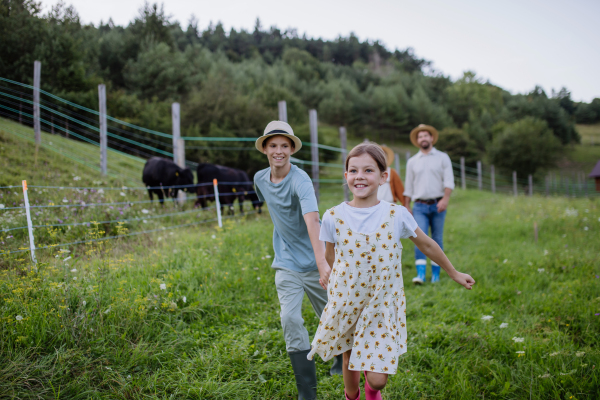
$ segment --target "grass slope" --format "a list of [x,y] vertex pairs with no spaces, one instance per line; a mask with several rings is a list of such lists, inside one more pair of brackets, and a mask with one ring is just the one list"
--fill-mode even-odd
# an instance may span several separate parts
[[[99,398],[295,399],[295,386],[280,327],[271,256],[272,225],[267,216],[253,216],[241,221],[228,221],[223,229],[189,229],[74,249],[69,254],[56,250],[37,274],[25,272],[26,262],[16,269],[3,270],[0,282],[0,336],[0,397],[25,398]],[[414,271],[411,242],[405,243],[403,268],[408,308],[409,350],[401,362],[401,372],[391,378],[383,397],[387,399],[491,399],[597,399],[600,393],[598,336],[600,332],[600,268],[597,256],[600,250],[600,207],[596,200],[549,198],[515,198],[468,191],[454,193],[446,228],[446,249],[457,268],[473,275],[478,282],[474,291],[464,291],[444,275],[439,285],[410,286]],[[328,377],[328,365],[318,362],[320,399],[337,399],[342,397],[342,377]],[[315,332],[318,321],[306,300],[303,315],[311,335]],[[539,243],[533,240],[533,221],[540,226]]]
[[[118,186],[123,185],[143,186],[141,181],[142,171],[145,160],[132,156],[112,151],[108,152],[108,177],[102,177],[100,171],[100,154],[99,147],[92,144],[65,138],[61,136],[42,132],[42,143],[36,159],[34,134],[32,129],[5,118],[0,119],[0,186],[20,185],[22,180],[27,180],[29,185],[82,186],[95,186],[93,182],[103,185]],[[75,176],[82,177],[81,183],[72,181]]]

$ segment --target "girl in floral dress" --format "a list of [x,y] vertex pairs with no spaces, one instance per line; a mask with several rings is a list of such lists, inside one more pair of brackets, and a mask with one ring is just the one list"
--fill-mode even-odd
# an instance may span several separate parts
[[325,212],[321,226],[320,239],[326,242],[326,258],[332,269],[328,284],[328,302],[323,312],[308,358],[312,359],[316,352],[325,361],[343,353],[343,373],[346,399],[356,399],[360,397],[360,371],[364,371],[366,400],[381,399],[380,390],[384,388],[389,374],[396,374],[400,355],[407,352],[406,307],[401,268],[401,238],[410,238],[420,250],[443,268],[453,280],[470,290],[475,282],[471,276],[456,271],[437,243],[420,230],[415,220],[405,207],[377,200],[378,187],[387,181],[386,155],[377,144],[371,142],[358,145],[347,155],[345,175],[348,185],[355,198],[350,202],[342,203]]

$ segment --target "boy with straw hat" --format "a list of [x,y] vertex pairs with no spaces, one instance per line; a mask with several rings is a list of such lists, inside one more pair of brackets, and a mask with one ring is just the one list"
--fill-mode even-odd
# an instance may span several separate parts
[[[325,245],[319,240],[320,226],[319,211],[312,181],[306,173],[290,162],[290,156],[302,148],[302,142],[295,135],[290,125],[282,121],[272,121],[266,127],[264,133],[255,143],[257,150],[266,155],[270,166],[256,173],[254,180],[256,192],[260,200],[266,202],[274,225],[273,238],[273,245],[275,256],[271,267],[276,270],[275,282],[281,309],[280,314],[287,351],[293,368],[299,395],[298,399],[309,400],[316,399],[316,368],[314,360],[308,360],[307,355],[311,350],[309,338],[302,316],[302,300],[306,292],[317,316],[320,317],[327,302],[327,285],[331,269],[325,258]],[[342,374],[342,355],[335,359],[330,374]]]
[[[420,229],[427,234],[431,226],[431,238],[443,249],[443,231],[447,207],[451,193],[454,188],[454,178],[451,161],[448,155],[432,147],[438,140],[438,131],[432,126],[421,124],[410,132],[410,141],[421,150],[407,161],[404,197],[404,206],[410,210],[411,198],[414,202],[413,215]],[[426,256],[415,246],[415,260],[417,272],[417,277],[413,278],[413,284],[424,284],[426,277]],[[431,283],[439,281],[440,273],[440,266],[432,260],[431,265],[432,274]]]
[[395,169],[391,168],[391,166],[395,159],[395,155],[392,149],[385,145],[380,145],[385,154],[387,167],[388,176],[386,182],[379,187],[377,196],[378,200],[383,200],[392,203],[398,202],[402,204],[403,198],[404,186],[400,177]]

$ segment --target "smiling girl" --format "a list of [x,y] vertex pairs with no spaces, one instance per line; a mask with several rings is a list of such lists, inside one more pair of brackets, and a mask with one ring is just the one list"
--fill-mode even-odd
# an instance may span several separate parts
[[323,312],[308,358],[312,359],[316,352],[325,361],[343,353],[343,373],[346,399],[356,399],[360,397],[360,370],[365,372],[365,396],[367,400],[381,399],[380,390],[385,387],[389,374],[396,374],[400,355],[407,352],[406,307],[401,266],[401,238],[410,238],[421,251],[441,266],[453,280],[470,290],[475,282],[471,276],[456,271],[437,243],[423,233],[412,216],[406,208],[377,199],[378,187],[387,181],[386,157],[382,149],[376,143],[362,143],[352,149],[347,158],[345,176],[349,187],[354,196],[351,202],[345,202],[326,211],[320,231],[320,240],[327,242],[325,257],[332,269],[328,284],[328,302]]

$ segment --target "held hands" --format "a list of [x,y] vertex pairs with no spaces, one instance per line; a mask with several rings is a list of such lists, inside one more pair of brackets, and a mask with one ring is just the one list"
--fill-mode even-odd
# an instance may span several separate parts
[[328,283],[330,274],[331,274],[331,268],[327,262],[324,258],[321,262],[317,262],[317,265],[320,277],[319,282],[323,289],[327,290]]
[[470,275],[456,271],[455,273],[451,275],[451,277],[454,281],[463,286],[468,290],[471,290],[473,285],[476,283],[475,281]]

